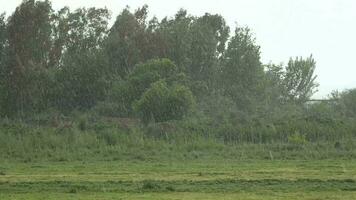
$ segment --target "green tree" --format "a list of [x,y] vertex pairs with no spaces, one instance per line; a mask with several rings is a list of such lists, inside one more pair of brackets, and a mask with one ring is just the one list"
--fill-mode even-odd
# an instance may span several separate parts
[[306,102],[317,90],[318,85],[316,81],[317,76],[314,74],[315,68],[315,60],[311,57],[305,59],[297,57],[295,60],[291,59],[286,67],[283,67],[283,65],[277,65],[271,64],[266,66],[266,76],[267,84],[268,98],[272,99],[278,103],[291,103],[300,105]]
[[267,101],[269,105],[278,106],[280,106],[284,99],[285,99],[283,95],[285,90],[283,82],[284,80],[285,73],[284,68],[282,64],[278,65],[273,64],[269,63],[271,64],[266,65],[265,77],[266,91],[265,90],[266,97],[266,101]]
[[132,95],[127,95],[132,97],[131,102],[137,99],[149,88],[151,84],[161,79],[164,79],[168,81],[172,80],[178,74],[178,70],[177,66],[167,59],[158,59],[152,60],[146,62],[142,64],[138,64],[130,75],[128,80],[130,85]]
[[177,120],[182,119],[183,116],[189,112],[194,104],[194,100],[193,96],[191,92],[187,87],[180,85],[174,85],[170,87],[168,85],[165,81],[161,80],[153,84],[142,96],[134,105],[134,109],[141,117],[144,122],[147,123],[151,121],[154,122],[162,122],[172,120]]
[[[25,0],[16,10],[9,18],[6,25],[7,47],[5,63],[3,65],[2,72],[5,78],[3,86],[6,95],[5,103],[7,110],[7,115],[19,114],[22,115],[27,111],[31,110],[36,103],[38,98],[42,98],[42,91],[37,90],[38,85],[35,85],[39,82],[33,77],[37,72],[42,71],[48,68],[49,55],[49,51],[51,47],[51,40],[52,28],[51,30],[52,16],[53,12],[49,1],[45,1]],[[41,93],[36,93],[38,91]]]
[[107,57],[103,51],[102,46],[107,37],[108,31],[108,21],[110,17],[109,11],[106,9],[88,8],[90,9],[81,8],[71,12],[67,6],[55,14],[55,21],[53,42],[53,46],[51,50],[51,61],[52,65],[56,66],[55,79],[55,84],[54,88],[47,98],[52,102],[52,105],[62,110],[68,110],[76,108],[82,109],[86,109],[95,105],[100,100],[104,100],[108,84],[107,80],[110,74],[108,67]]
[[226,24],[225,20],[219,15],[212,15],[208,13],[201,17],[195,17],[188,15],[186,10],[180,9],[173,19],[165,18],[158,24],[157,22],[153,33],[158,35],[160,46],[157,46],[158,52],[162,52],[158,55],[171,59],[179,68],[184,70],[187,75],[197,82],[195,84],[206,84],[211,86],[213,81],[216,79],[216,73],[218,70],[219,61],[222,55],[225,50],[225,46],[229,36],[229,28]]
[[91,51],[87,50],[78,52],[70,56],[66,56],[63,61],[63,67],[56,73],[55,78],[56,83],[55,88],[53,88],[51,96],[53,104],[61,110],[67,111],[74,109],[87,109],[93,107],[97,102],[105,99],[107,88],[108,90],[109,85],[106,77],[107,59],[104,53],[100,50]]
[[5,112],[6,105],[5,104],[7,97],[7,92],[8,92],[5,87],[6,81],[7,77],[6,79],[5,69],[6,69],[5,65],[6,61],[5,62],[6,56],[5,57],[6,45],[7,38],[6,33],[6,28],[5,13],[4,13],[0,15],[0,94],[1,92],[0,101],[0,116],[4,114]]
[[356,118],[356,89],[350,89],[342,92],[333,92],[332,96],[333,94],[332,101],[333,99],[335,103],[334,106],[338,112],[342,114],[343,116],[348,117]]
[[110,66],[114,73],[118,75],[122,78],[126,77],[133,69],[134,66],[140,62],[145,61],[144,54],[147,50],[146,50],[148,41],[146,35],[146,28],[147,6],[145,6],[142,8],[137,10],[136,13],[131,13],[128,8],[124,9],[121,13],[117,18],[113,26],[110,30],[108,38],[106,42],[105,48],[108,56]]
[[286,68],[284,77],[283,82],[285,89],[285,97],[287,101],[292,101],[298,103],[304,103],[317,91],[318,83],[315,82],[317,77],[314,73],[315,71],[316,63],[312,56],[311,56],[306,59],[301,58],[303,57],[298,57],[295,59],[290,59],[290,60]]
[[253,105],[255,104],[259,97],[261,97],[263,93],[263,89],[262,85],[264,78],[264,70],[260,60],[260,47],[256,45],[255,40],[248,28],[242,28],[238,27],[235,31],[235,35],[230,40],[226,52],[224,53],[221,78],[223,87],[225,94],[231,97],[236,103],[239,108],[243,110],[251,110]]
[[53,39],[53,44],[50,53],[50,60],[51,66],[59,66],[64,56],[68,55],[75,54],[82,51],[94,51],[101,48],[108,35],[108,21],[110,18],[110,14],[107,9],[93,8],[86,9],[82,8],[78,9],[71,13],[70,8],[66,7],[54,14]]
[[191,65],[190,52],[192,42],[191,31],[191,26],[193,22],[194,18],[188,15],[186,10],[180,9],[176,14],[174,18],[170,19],[166,17],[158,24],[155,31],[156,31],[160,40],[160,46],[157,48],[161,54],[160,56],[168,58],[174,62],[181,69],[185,69]]
[[0,15],[0,65],[1,65],[3,57],[4,51],[5,51],[5,47],[7,39],[6,32],[6,28],[5,13],[1,14]]
[[219,15],[212,15],[207,13],[203,16],[195,19],[191,27],[191,31],[192,41],[190,49],[190,53],[188,55],[191,61],[191,65],[188,68],[188,72],[191,77],[195,80],[205,81],[208,85],[212,86],[212,81],[216,79],[216,75],[219,69],[218,70],[219,61],[225,50],[225,46],[229,36],[229,28],[226,23],[223,17]]
[[109,96],[110,100],[122,105],[131,111],[132,103],[140,98],[144,92],[148,90],[152,84],[160,80],[164,80],[170,85],[175,83],[179,83],[184,84],[186,78],[184,74],[179,72],[178,68],[173,62],[168,59],[153,59],[155,60],[150,60],[145,63],[140,64],[136,65],[134,69],[125,81],[119,81],[115,83],[111,91]]
[[9,45],[13,59],[15,63],[10,63],[13,65],[17,65],[17,67],[26,67],[32,64],[38,64],[47,67],[49,55],[49,49],[51,48],[52,20],[52,16],[53,12],[51,4],[48,0],[44,1],[24,0],[20,6],[16,8],[16,11],[9,17],[7,27]]
[[6,26],[5,13],[4,13],[0,15],[0,86],[5,77],[2,76],[4,72],[4,66],[6,63],[5,59],[7,47],[7,33]]

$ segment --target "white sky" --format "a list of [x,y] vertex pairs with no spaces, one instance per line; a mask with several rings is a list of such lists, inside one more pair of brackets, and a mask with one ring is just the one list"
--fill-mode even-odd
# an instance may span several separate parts
[[[172,16],[181,8],[186,8],[191,15],[201,15],[207,12],[214,14],[217,13],[225,17],[230,27],[235,27],[236,23],[249,26],[254,32],[262,51],[262,61],[265,63],[271,62],[278,63],[282,62],[286,63],[290,57],[301,56],[307,57],[312,53],[317,62],[317,68],[318,82],[320,83],[319,92],[314,96],[318,98],[325,96],[333,90],[337,89],[356,88],[356,62],[352,59],[356,59],[356,0],[223,0],[218,1],[214,0],[172,0],[52,0],[53,8],[58,9],[64,6],[68,6],[74,9],[80,7],[106,7],[113,12],[113,20],[125,6],[129,5],[132,10],[145,4],[149,5],[149,10],[152,17],[153,14],[160,18],[167,16]],[[23,0],[0,0],[0,12],[12,13],[16,7]]]

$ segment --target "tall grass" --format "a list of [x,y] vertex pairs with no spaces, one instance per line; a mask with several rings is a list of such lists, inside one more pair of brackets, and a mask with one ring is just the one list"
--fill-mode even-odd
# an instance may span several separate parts
[[52,125],[52,123],[42,124],[31,122],[3,120],[0,125],[0,156],[1,160],[29,162],[44,160],[53,161],[116,160],[124,160],[131,159],[135,160],[190,159],[218,158],[225,159],[305,159],[352,158],[356,157],[355,125],[346,122],[338,124],[332,123],[322,125],[307,121],[291,123],[266,125],[262,124],[235,126],[224,124],[217,126],[213,126],[206,122],[190,120],[176,122],[158,123],[145,126],[135,124],[130,127],[124,127],[116,122],[100,119],[94,119],[89,115],[70,119],[71,123],[63,121],[56,125]]

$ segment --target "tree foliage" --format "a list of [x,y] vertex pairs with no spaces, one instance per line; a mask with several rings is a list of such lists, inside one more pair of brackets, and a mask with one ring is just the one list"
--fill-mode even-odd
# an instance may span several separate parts
[[158,81],[163,80],[171,85],[175,83],[180,83],[184,82],[185,78],[184,74],[179,72],[179,70],[175,64],[171,61],[167,59],[157,59],[153,60],[150,60],[145,63],[140,64],[136,65],[134,69],[125,81],[118,81],[114,86],[111,92],[111,100],[121,104],[129,110],[131,110],[132,105],[134,101],[138,100],[142,95],[145,92],[149,89],[151,85]]
[[55,84],[53,92],[48,98],[52,98],[53,106],[55,106],[61,110],[69,110],[77,108],[80,109],[87,109],[92,107],[99,101],[105,99],[106,92],[109,86],[105,72],[105,68],[107,67],[107,63],[105,55],[100,51],[91,51],[87,50],[76,53],[70,56],[66,56],[63,62],[61,69],[56,72],[55,77],[56,86]]
[[341,92],[334,92],[333,95],[332,99],[334,100],[336,105],[335,105],[338,109],[336,110],[340,111],[343,116],[348,117],[356,117],[356,89],[351,89]]
[[252,35],[250,29],[237,27],[235,31],[235,35],[230,39],[227,50],[224,53],[221,79],[223,84],[223,88],[226,95],[231,96],[241,109],[251,109],[258,97],[262,95],[263,90],[261,89],[264,77],[264,73],[262,64],[260,60],[260,47],[256,44],[255,39]]
[[191,92],[187,87],[180,85],[176,84],[170,87],[168,85],[165,81],[161,80],[152,84],[151,86],[134,105],[135,112],[138,112],[144,122],[162,122],[172,120],[177,120],[182,119],[183,116],[189,112],[194,104],[194,98]]
[[52,9],[49,1],[45,1],[25,0],[7,20],[6,29],[6,44],[7,42],[6,58],[2,59],[4,62],[2,68],[3,79],[2,83],[5,93],[3,101],[6,106],[5,115],[22,114],[27,110],[31,109],[32,105],[36,104],[38,98],[42,98],[42,90],[39,94],[33,91],[38,89],[37,84],[42,81],[36,80],[37,74],[42,73],[48,66],[49,54],[51,46],[51,21]]
[[314,74],[316,63],[312,56],[308,57],[310,58],[304,59],[301,57],[294,59],[296,60],[290,59],[290,60],[287,66],[283,83],[285,87],[286,96],[287,100],[290,100],[298,102],[303,103],[311,97],[316,91],[317,85],[316,80],[317,76]]
[[0,15],[0,65],[1,65],[3,58],[3,56],[7,40],[6,25],[5,17],[5,13],[1,14]]
[[91,8],[87,9],[83,8],[78,9],[73,12],[67,7],[65,7],[53,14],[52,28],[53,32],[53,43],[52,48],[50,52],[50,64],[52,67],[59,66],[63,58],[67,54],[72,54],[79,53],[82,51],[94,51],[100,49],[107,37],[108,31],[108,21],[110,18],[110,14],[107,9],[95,8]]
[[[192,109],[193,104],[197,105],[194,115],[214,121],[210,125],[218,126],[218,122],[232,124],[259,121],[273,123],[284,118],[297,119],[304,115],[309,116],[307,111],[310,106],[307,102],[317,90],[315,70],[316,63],[312,57],[290,59],[286,66],[272,64],[264,65],[261,61],[261,50],[249,27],[238,27],[230,38],[230,29],[222,15],[207,13],[201,16],[190,15],[186,10],[181,9],[173,17],[165,17],[161,20],[149,17],[149,10],[147,4],[133,11],[127,7],[117,16],[113,25],[109,27],[110,12],[104,8],[81,8],[73,11],[66,7],[54,12],[50,0],[24,0],[7,19],[4,14],[0,16],[0,90],[1,116],[21,117],[54,109],[64,113],[79,109],[84,112],[93,109],[115,110],[117,116],[132,118],[139,116],[145,121],[159,122],[184,118]],[[346,116],[353,117],[352,112],[353,107],[352,92],[348,91],[341,94],[337,103],[313,108],[310,116],[327,116],[319,113],[331,113],[333,109],[344,112]]]
[[107,52],[111,67],[114,73],[119,75],[122,78],[128,75],[132,70],[134,66],[140,62],[144,61],[145,48],[147,48],[146,25],[147,9],[147,5],[136,11],[136,13],[131,13],[128,8],[124,9],[116,19],[116,21],[110,30],[108,38],[105,47]]
[[290,59],[287,66],[283,67],[283,65],[275,65],[273,64],[267,65],[266,77],[269,85],[268,89],[273,91],[273,95],[275,99],[280,103],[286,103],[286,102],[299,104],[303,104],[310,99],[313,94],[317,91],[318,84],[316,81],[317,76],[315,74],[315,70],[316,64],[311,55],[308,59],[303,59],[302,57],[298,57],[295,59]]

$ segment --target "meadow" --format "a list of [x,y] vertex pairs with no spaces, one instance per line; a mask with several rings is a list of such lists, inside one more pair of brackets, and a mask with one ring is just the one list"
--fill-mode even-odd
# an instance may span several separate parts
[[[96,199],[245,199],[356,199],[356,177],[355,140],[350,135],[344,134],[338,139],[313,141],[286,135],[287,142],[280,141],[259,143],[259,139],[254,143],[249,140],[230,142],[226,142],[218,135],[214,135],[217,129],[191,124],[168,123],[144,126],[137,124],[133,124],[126,128],[116,122],[97,121],[93,123],[90,119],[83,120],[80,116],[68,127],[66,121],[55,127],[48,122],[42,125],[40,120],[35,122],[2,121],[0,132],[0,200],[25,199]],[[261,132],[260,137],[277,137],[281,133]]]
[[28,163],[2,162],[0,166],[0,199],[114,199],[344,199],[356,199],[356,161],[346,160],[320,160],[316,161],[298,160],[244,160],[222,159],[210,160],[198,159],[188,160],[151,162],[146,161],[74,162],[42,162]]

